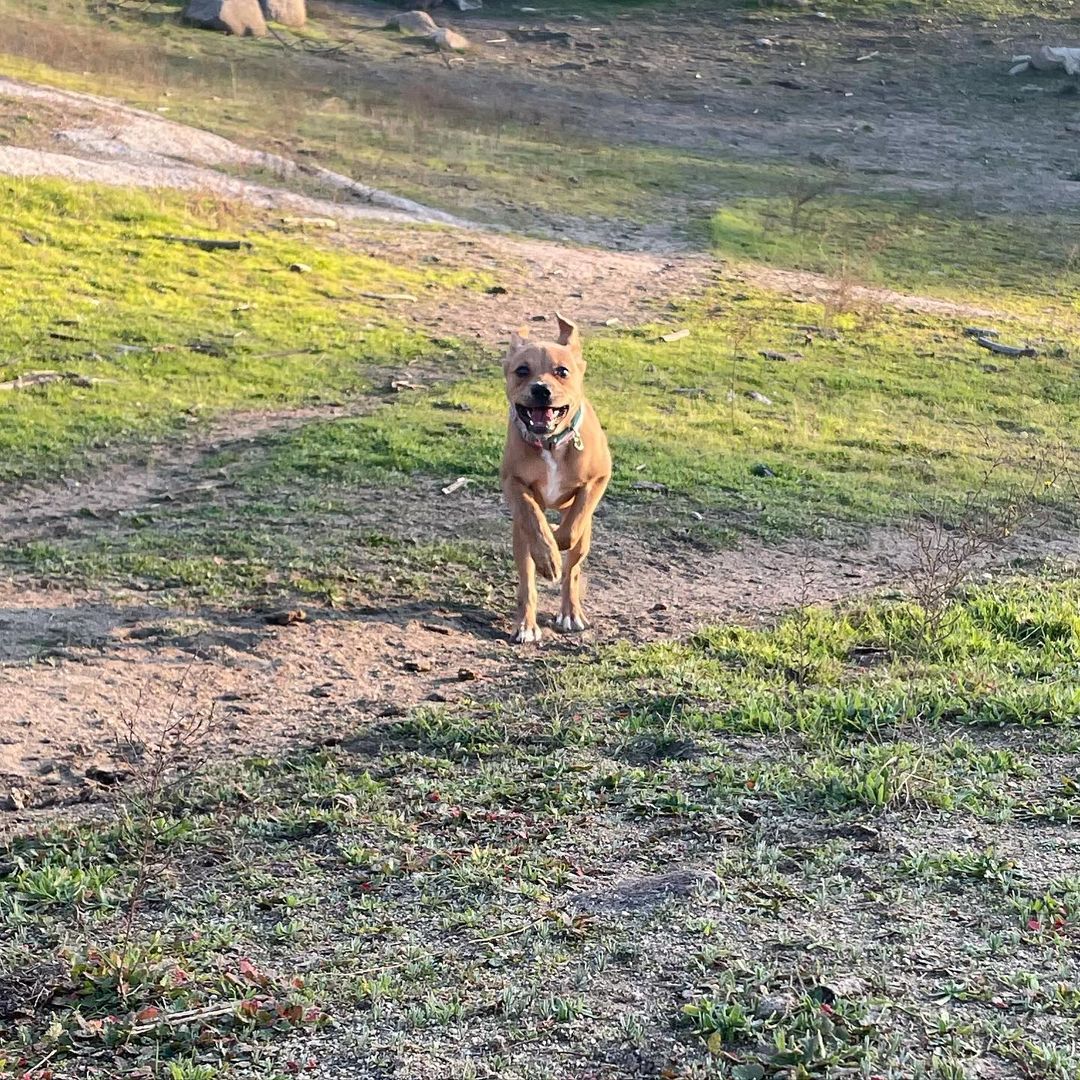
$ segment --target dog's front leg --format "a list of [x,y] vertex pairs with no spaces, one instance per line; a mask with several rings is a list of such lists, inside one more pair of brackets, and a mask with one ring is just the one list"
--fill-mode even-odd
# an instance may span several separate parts
[[567,632],[584,630],[587,625],[582,606],[583,592],[582,564],[590,549],[593,513],[606,488],[609,477],[604,477],[580,488],[570,507],[565,511],[555,536],[559,548],[566,552],[563,575],[560,613],[556,621],[556,627]]
[[516,517],[513,524],[513,553],[518,577],[516,623],[513,639],[517,643],[537,642],[541,640],[542,634],[537,622],[537,592],[535,578],[535,564],[531,553],[527,531]]
[[541,640],[541,631],[536,621],[537,597],[535,578],[537,572],[547,580],[557,580],[562,560],[552,532],[539,505],[526,487],[519,481],[512,479],[505,484],[505,493],[513,519],[513,551],[518,577],[516,627],[513,639],[518,642],[535,642]]

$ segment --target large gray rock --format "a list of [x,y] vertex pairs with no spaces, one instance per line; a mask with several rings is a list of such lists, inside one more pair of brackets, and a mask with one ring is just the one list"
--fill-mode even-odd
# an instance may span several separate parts
[[414,10],[392,16],[387,23],[387,27],[395,27],[401,31],[427,37],[431,37],[438,32],[439,27],[426,11]]
[[227,32],[239,36],[264,36],[269,32],[258,0],[188,0],[184,13],[185,20],[203,28]]
[[306,0],[260,0],[263,14],[267,20],[276,22],[289,27],[299,28],[304,26],[306,22]]

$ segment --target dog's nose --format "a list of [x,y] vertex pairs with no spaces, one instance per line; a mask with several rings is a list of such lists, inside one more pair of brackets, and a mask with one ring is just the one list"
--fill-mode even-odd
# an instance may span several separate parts
[[531,390],[531,397],[535,400],[542,403],[548,403],[551,399],[551,390],[544,382],[537,382],[532,385]]

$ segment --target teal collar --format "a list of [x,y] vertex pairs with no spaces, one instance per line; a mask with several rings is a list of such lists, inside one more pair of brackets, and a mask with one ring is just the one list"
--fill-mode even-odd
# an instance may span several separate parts
[[529,445],[541,450],[553,451],[568,441],[573,441],[575,448],[580,451],[583,447],[580,431],[584,416],[584,403],[578,409],[568,427],[549,437],[538,436],[530,432],[528,428],[518,415],[515,407],[510,405],[510,415],[522,439]]

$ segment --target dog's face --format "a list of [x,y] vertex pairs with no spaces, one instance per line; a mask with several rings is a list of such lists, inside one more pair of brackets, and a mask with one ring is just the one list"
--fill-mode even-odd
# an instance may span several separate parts
[[557,342],[531,342],[519,331],[511,335],[509,351],[503,363],[508,398],[518,417],[532,434],[548,437],[555,434],[570,424],[584,396],[583,383],[586,367],[576,326],[556,314],[559,331]]

